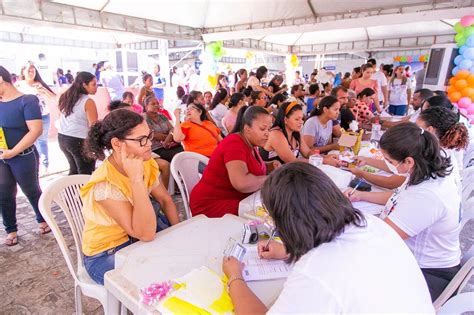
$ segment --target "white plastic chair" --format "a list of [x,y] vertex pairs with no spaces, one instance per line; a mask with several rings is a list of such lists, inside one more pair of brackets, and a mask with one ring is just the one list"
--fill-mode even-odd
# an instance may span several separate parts
[[181,193],[185,209],[186,215],[186,219],[192,218],[192,215],[189,206],[189,197],[192,190],[199,181],[200,179],[198,169],[199,161],[207,165],[209,160],[209,158],[200,154],[192,152],[181,152],[174,156],[171,162],[171,173],[176,182]]
[[[39,208],[42,215],[54,234],[69,270],[74,279],[76,314],[82,314],[82,302],[81,293],[87,296],[99,300],[105,310],[107,310],[107,292],[104,286],[98,284],[91,279],[85,269],[83,262],[83,256],[81,248],[82,240],[82,233],[84,226],[84,219],[82,213],[82,201],[80,195],[79,190],[89,179],[90,175],[73,175],[61,178],[52,182],[43,192],[39,201]],[[51,205],[53,201],[61,208],[66,218],[72,233],[76,247],[77,261],[77,268],[75,268],[70,250],[58,225],[51,209]],[[118,310],[119,304],[113,306]]]
[[446,302],[437,312],[437,314],[444,315],[461,314],[465,312],[474,311],[474,292],[464,292],[453,297]]

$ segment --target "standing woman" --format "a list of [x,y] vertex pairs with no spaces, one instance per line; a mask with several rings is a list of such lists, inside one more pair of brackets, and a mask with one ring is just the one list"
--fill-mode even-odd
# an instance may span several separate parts
[[411,80],[405,76],[405,70],[403,66],[398,66],[395,70],[391,79],[389,83],[389,113],[393,115],[402,116],[406,114],[408,104],[410,104],[411,96]]
[[[360,78],[351,80],[350,89],[353,90],[358,94],[366,88],[370,88],[375,91],[375,94],[378,95],[378,85],[376,80],[372,80],[372,76],[374,72],[374,70],[371,64],[365,64],[361,66],[362,75]],[[375,110],[380,113],[382,110],[378,102],[374,102]]]
[[222,120],[229,109],[228,108],[225,104],[226,104],[228,99],[229,94],[225,88],[219,88],[214,96],[214,97],[208,109],[209,112],[217,126],[223,131],[225,131],[222,124]]
[[231,97],[228,106],[229,106],[229,110],[227,111],[222,119],[222,124],[226,131],[226,133],[228,133],[232,130],[233,130],[236,122],[239,110],[244,106],[245,106],[245,98],[243,94],[241,93],[234,93]]
[[38,203],[41,193],[38,178],[38,172],[39,156],[34,144],[42,132],[42,126],[41,113],[37,96],[21,94],[12,84],[11,75],[4,67],[0,66],[0,129],[3,133],[7,148],[0,149],[0,210],[5,228],[8,235],[4,242],[8,247],[18,244],[16,214],[17,183],[27,197],[35,212],[41,235],[51,231],[40,214]]
[[50,111],[48,103],[54,100],[56,95],[51,89],[43,80],[32,62],[28,62],[22,71],[23,81],[19,81],[17,85],[18,89],[24,94],[31,94],[38,97],[42,117],[43,131],[41,135],[37,140],[35,144],[41,158],[41,163],[46,173],[48,172],[49,163],[48,142],[48,138],[50,123]]
[[247,70],[242,68],[243,69],[241,69],[235,73],[235,82],[237,82],[235,86],[235,92],[237,93],[244,92],[242,91],[246,88],[247,84],[248,75]]
[[143,82],[144,84],[140,89],[138,97],[138,103],[143,106],[143,107],[146,111],[144,102],[145,98],[149,97],[154,95],[153,88],[153,78],[151,74],[147,73],[143,75]]
[[59,145],[66,157],[70,166],[69,175],[80,174],[92,174],[95,168],[95,161],[84,156],[83,151],[83,143],[87,136],[90,126],[99,119],[95,102],[88,96],[96,94],[97,88],[97,81],[94,75],[88,72],[79,72],[71,87],[59,98],[59,109],[61,113],[60,120],[60,126],[58,135]]

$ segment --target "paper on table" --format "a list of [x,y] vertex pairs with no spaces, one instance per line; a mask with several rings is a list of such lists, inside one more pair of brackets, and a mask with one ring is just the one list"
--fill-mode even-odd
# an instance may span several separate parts
[[292,268],[293,267],[282,260],[267,260],[259,258],[257,247],[255,246],[253,247],[247,247],[247,252],[243,259],[245,266],[243,272],[243,276],[246,281],[266,280],[283,278],[287,278]]

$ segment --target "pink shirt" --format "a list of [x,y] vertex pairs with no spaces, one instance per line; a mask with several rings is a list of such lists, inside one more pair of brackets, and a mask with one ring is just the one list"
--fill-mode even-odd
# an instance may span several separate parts
[[[222,120],[222,124],[227,130],[230,133],[234,127],[236,122],[237,116],[236,114],[229,110],[228,110],[224,116]],[[231,129],[228,129],[229,128]]]
[[363,84],[360,79],[355,79],[357,80],[352,80],[350,85],[350,89],[353,90],[358,94],[363,90],[366,88],[370,88],[374,90],[376,93],[377,96],[378,94],[378,85],[376,80],[370,80],[368,84],[367,83]]

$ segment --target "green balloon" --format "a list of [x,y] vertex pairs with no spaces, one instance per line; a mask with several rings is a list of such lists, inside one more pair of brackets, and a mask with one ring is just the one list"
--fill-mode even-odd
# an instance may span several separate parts
[[400,60],[402,62],[406,62],[407,60],[407,56],[402,56]]
[[455,35],[455,39],[456,43],[458,43],[463,40],[465,41],[465,37],[463,33],[460,33]]
[[461,22],[457,22],[454,26],[454,30],[458,33],[459,33],[463,32],[464,28],[460,23]]
[[474,26],[468,26],[470,27],[465,27],[463,33],[465,37],[466,38],[467,38],[472,35],[474,34]]

